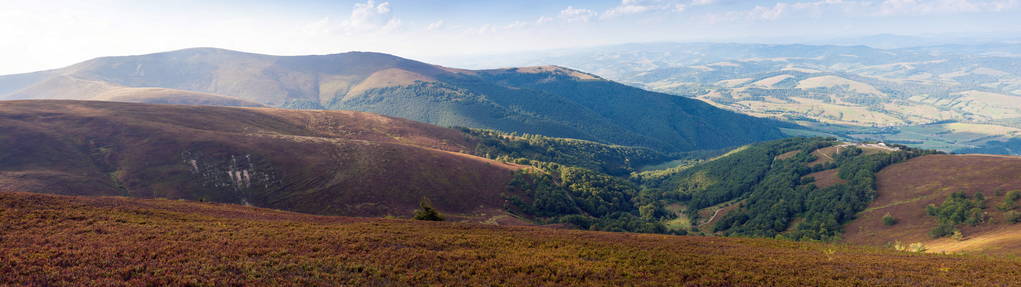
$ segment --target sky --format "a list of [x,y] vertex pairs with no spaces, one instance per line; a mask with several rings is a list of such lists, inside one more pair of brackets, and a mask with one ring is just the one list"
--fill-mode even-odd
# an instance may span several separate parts
[[314,0],[271,1],[259,0],[179,0],[173,1],[127,0],[0,0],[0,75],[59,68],[100,56],[134,55],[196,47],[213,47],[276,55],[329,54],[350,51],[377,51],[425,61],[458,55],[479,55],[642,42],[778,42],[810,42],[822,39],[887,34],[924,36],[1021,35],[1021,0],[786,0],[758,1],[708,0],[371,0],[340,1]]

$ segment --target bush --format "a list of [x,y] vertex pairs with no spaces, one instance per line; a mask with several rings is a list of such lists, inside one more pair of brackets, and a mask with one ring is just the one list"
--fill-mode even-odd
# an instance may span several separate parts
[[1002,202],[996,206],[1000,211],[1006,211],[1013,210],[1016,206],[1016,201],[1021,198],[1021,192],[1015,190],[1006,193]]
[[1021,199],[1021,191],[1015,190],[1013,190],[1006,193],[1005,200],[1008,200],[1013,202],[1019,200],[1017,199]]
[[1021,220],[1021,214],[1017,211],[1012,210],[1004,213],[1004,220],[1007,222],[1012,224],[1017,223]]
[[898,221],[893,216],[888,213],[884,215],[882,219],[884,225],[889,226],[891,226],[897,224]]
[[414,219],[419,220],[436,221],[440,221],[444,220],[443,216],[431,206],[430,200],[423,198],[419,204],[419,209],[416,210],[414,217]]
[[954,225],[950,224],[942,223],[935,228],[930,231],[929,234],[932,238],[939,238],[944,237],[950,235],[954,233],[955,229]]

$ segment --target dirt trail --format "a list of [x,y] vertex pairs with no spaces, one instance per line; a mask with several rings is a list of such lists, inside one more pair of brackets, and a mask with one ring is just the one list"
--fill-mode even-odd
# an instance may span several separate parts
[[716,217],[723,209],[724,208],[718,208],[714,213],[709,219],[705,221],[701,224],[698,226],[702,226],[711,223]]

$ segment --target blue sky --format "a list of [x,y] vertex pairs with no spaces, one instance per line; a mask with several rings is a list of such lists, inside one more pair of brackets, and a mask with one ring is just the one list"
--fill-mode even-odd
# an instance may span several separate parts
[[883,34],[946,36],[1016,36],[1021,29],[1021,0],[794,0],[772,1],[696,0],[652,0],[550,1],[528,0],[507,1],[373,0],[341,1],[309,0],[288,1],[194,0],[165,1],[121,0],[70,1],[3,0],[0,8],[0,75],[60,67],[98,56],[150,53],[198,46],[227,48],[252,52],[285,55],[337,53],[354,50],[386,52],[427,61],[457,54],[486,54],[635,42],[692,41],[764,42],[811,42],[821,39]]

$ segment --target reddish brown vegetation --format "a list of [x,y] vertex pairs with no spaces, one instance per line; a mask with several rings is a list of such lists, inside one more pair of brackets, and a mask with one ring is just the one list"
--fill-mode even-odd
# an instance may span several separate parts
[[119,198],[84,198],[0,191],[0,284],[65,286],[70,285],[342,285],[365,286],[402,285],[483,285],[540,286],[593,285],[618,286],[636,285],[653,286],[840,286],[863,285],[904,286],[1001,285],[1021,281],[1021,262],[1003,259],[911,254],[878,249],[772,240],[627,234],[563,230],[535,227],[502,227],[474,224],[314,216],[231,205]]
[[[1001,221],[1002,213],[992,206],[1001,201],[1006,191],[1021,189],[1021,157],[974,155],[929,155],[885,168],[877,174],[878,196],[858,218],[846,227],[845,240],[851,243],[881,245],[896,241],[908,242],[922,242],[929,246],[936,244],[945,245],[952,242],[969,246],[963,249],[947,248],[945,250],[970,251],[1017,254],[1021,248],[1021,225],[1011,225]],[[989,222],[975,226],[963,225],[959,226],[965,237],[964,241],[958,242],[952,239],[933,240],[927,233],[937,226],[936,218],[926,214],[925,207],[930,204],[940,204],[953,192],[964,192],[970,196],[982,192],[988,200],[989,208],[983,210],[988,214]],[[969,240],[982,238],[983,234],[998,234],[998,239],[990,244],[970,244]],[[886,213],[892,215],[898,223],[892,226],[883,225],[882,218]],[[1015,233],[1014,238],[1007,240],[1001,235]]]
[[0,187],[14,190],[77,195],[115,195],[175,198],[249,204],[311,213],[368,216],[410,216],[423,196],[428,197],[441,212],[466,215],[503,208],[502,196],[514,170],[519,167],[460,153],[476,146],[461,131],[367,113],[339,111],[302,111],[256,108],[237,108],[66,101],[0,101],[0,163]]
[[806,177],[811,177],[815,179],[814,184],[819,188],[826,188],[837,184],[846,183],[846,180],[842,179],[838,176],[839,169],[830,169],[826,170],[817,172],[806,175]]

